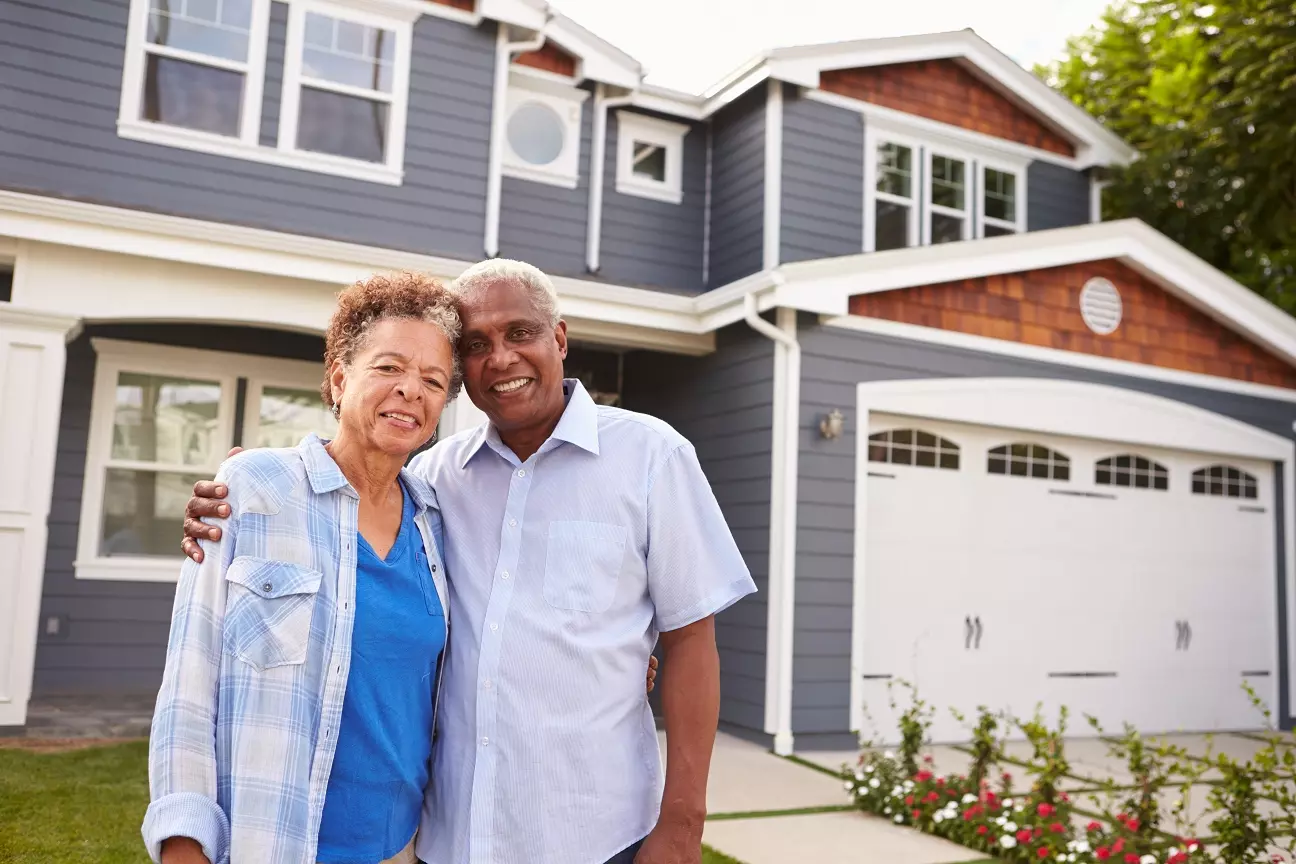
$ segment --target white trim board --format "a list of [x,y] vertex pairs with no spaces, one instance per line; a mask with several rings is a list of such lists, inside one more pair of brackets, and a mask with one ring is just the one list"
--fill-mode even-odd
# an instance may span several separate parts
[[[968,378],[859,383],[856,390],[855,514],[867,514],[869,419],[872,412],[1154,447],[1250,458],[1282,463],[1284,495],[1284,549],[1288,631],[1296,620],[1296,443],[1230,418],[1169,399],[1104,385],[1046,379]],[[867,556],[867,526],[855,520],[850,691],[850,730],[863,730],[863,640],[857,636],[865,621],[864,579]],[[1288,692],[1296,688],[1296,640],[1288,640]],[[1271,704],[1276,710],[1279,687],[1275,674]]]

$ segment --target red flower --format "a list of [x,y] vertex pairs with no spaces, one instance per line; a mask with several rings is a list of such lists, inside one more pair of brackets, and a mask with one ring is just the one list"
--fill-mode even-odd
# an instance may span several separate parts
[[925,754],[922,758],[923,764],[933,764],[934,760],[933,756],[930,754]]
[[1022,829],[1017,832],[1016,837],[1021,844],[1028,844],[1032,839],[1032,832],[1028,829]]
[[1071,800],[1070,796],[1065,792],[1060,792],[1060,796],[1063,801],[1068,802]]
[[1123,824],[1129,819],[1128,815],[1124,813],[1119,813],[1116,818],[1119,823]]
[[911,795],[907,795],[904,800],[907,806],[912,806],[914,803],[914,797]]
[[997,799],[997,795],[992,791],[985,791],[985,797],[988,802],[993,804]]
[[923,783],[921,782],[926,782],[932,779],[933,775],[930,771],[923,770],[917,773],[914,778],[916,782]]
[[1036,840],[1043,836],[1043,828],[1035,828],[1033,835]]
[[985,835],[987,832],[987,826],[983,825],[978,825],[976,833],[979,835]]
[[1086,827],[1086,831],[1093,832],[1100,831],[1102,827],[1100,823],[1096,821],[1091,821]]
[[921,815],[921,811],[916,809],[912,811],[912,818],[916,821],[920,819]]
[[923,799],[923,803],[933,803],[939,800],[939,796],[936,792],[932,791],[927,794]]
[[988,845],[995,845],[997,842],[997,838],[993,835],[988,836],[986,841]]
[[1012,779],[1012,774],[1006,771],[1002,773],[1002,778],[1006,781]]
[[1125,824],[1128,830],[1132,832],[1138,832],[1140,824],[1138,818],[1130,818]]
[[1101,861],[1105,861],[1109,859],[1112,853],[1106,846],[1096,848],[1095,853],[1096,857]]
[[1189,857],[1187,853],[1182,851],[1173,855],[1167,859],[1167,864],[1183,864],[1188,861]]
[[1049,849],[1046,847],[1040,847],[1037,851],[1038,857],[1042,859],[1049,857]]
[[1056,809],[1051,805],[1047,803],[1040,803],[1037,808],[1038,815],[1042,818],[1047,818],[1053,815]]
[[1271,855],[1270,861],[1274,864],[1282,864],[1287,860],[1281,854],[1275,853]]
[[1062,824],[1054,822],[1049,826],[1049,830],[1054,833],[1063,833],[1065,829]]
[[936,784],[939,786],[944,786],[945,782],[945,777],[936,777]]
[[1118,838],[1112,845],[1112,853],[1118,853],[1122,852],[1124,848],[1125,842],[1123,838]]
[[1129,853],[1125,855],[1124,860],[1127,864],[1139,864],[1140,858],[1141,857],[1134,853]]

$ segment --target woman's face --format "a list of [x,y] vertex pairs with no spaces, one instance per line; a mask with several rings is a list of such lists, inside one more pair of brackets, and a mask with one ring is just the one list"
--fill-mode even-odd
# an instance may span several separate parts
[[348,368],[337,362],[329,372],[334,402],[340,405],[339,428],[375,449],[394,456],[404,456],[417,449],[433,436],[447,399],[453,365],[452,346],[439,328],[433,324],[411,319],[382,319],[373,326]]

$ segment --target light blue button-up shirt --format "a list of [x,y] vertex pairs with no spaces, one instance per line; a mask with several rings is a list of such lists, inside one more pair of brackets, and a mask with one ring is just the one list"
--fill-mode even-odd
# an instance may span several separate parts
[[[313,864],[350,667],[356,593],[358,496],[318,438],[311,434],[295,449],[252,449],[225,461],[216,478],[229,486],[230,518],[213,522],[224,530],[220,542],[201,541],[205,556],[201,566],[186,558],[177,588],[166,662],[149,741],[150,804],[141,830],[151,859],[158,862],[162,840],[178,835],[198,840],[211,863]],[[441,526],[432,489],[407,471],[401,473],[415,505],[415,520],[442,608],[447,603],[445,573],[437,547]]]
[[454,436],[416,458],[410,469],[435,486],[445,528],[454,634],[447,652],[433,776],[418,837],[417,854],[430,864],[601,864],[651,831],[659,813],[662,778],[658,741],[644,686],[645,669],[659,632],[678,629],[722,610],[756,589],[689,442],[660,419],[595,404],[578,381],[567,380],[568,406],[550,439],[525,462],[519,460],[488,424]]

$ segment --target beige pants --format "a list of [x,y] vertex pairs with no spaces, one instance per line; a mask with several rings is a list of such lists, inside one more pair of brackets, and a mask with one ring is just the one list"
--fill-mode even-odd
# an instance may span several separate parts
[[417,864],[417,858],[415,854],[415,840],[412,838],[407,846],[395,855],[387,859],[379,864]]

